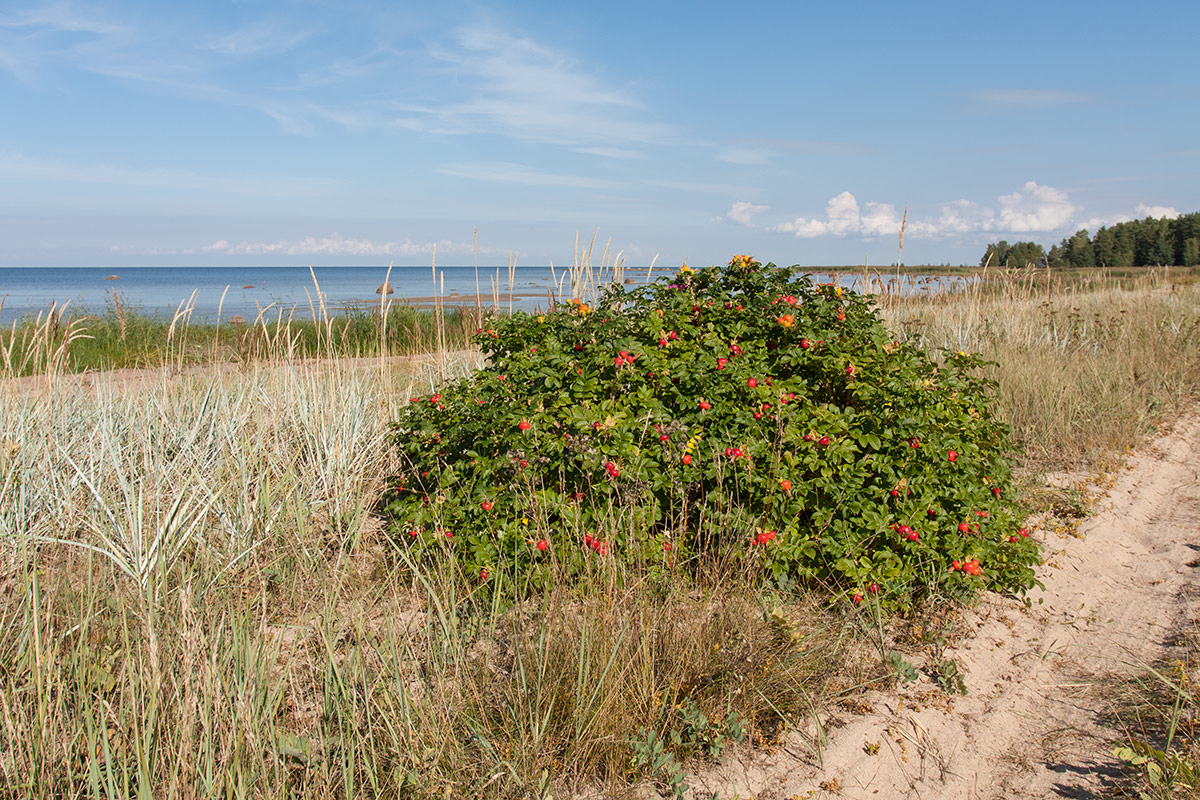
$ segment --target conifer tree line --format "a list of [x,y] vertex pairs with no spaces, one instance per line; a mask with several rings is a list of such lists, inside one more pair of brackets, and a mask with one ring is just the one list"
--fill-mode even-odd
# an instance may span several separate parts
[[1200,211],[1171,219],[1151,217],[1100,227],[1092,237],[1086,228],[1052,246],[1047,254],[1041,244],[1030,241],[1011,243],[1003,240],[988,245],[979,265],[1024,267],[1029,264],[1054,267],[1093,267],[1200,266]]

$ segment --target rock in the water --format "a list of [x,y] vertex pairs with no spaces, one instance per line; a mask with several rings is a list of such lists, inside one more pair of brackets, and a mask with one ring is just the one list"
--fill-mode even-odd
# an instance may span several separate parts
[[115,275],[110,275],[105,278],[105,280],[119,280],[119,276]]
[[394,293],[392,287],[389,282],[385,281],[376,291],[377,294],[385,295],[389,295]]

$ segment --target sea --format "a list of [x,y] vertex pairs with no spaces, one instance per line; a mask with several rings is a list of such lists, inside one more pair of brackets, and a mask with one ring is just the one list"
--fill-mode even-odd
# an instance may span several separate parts
[[[511,280],[508,266],[438,266],[436,275],[427,267],[348,266],[304,267],[284,266],[177,267],[131,266],[127,267],[0,267],[0,324],[7,325],[65,305],[69,316],[105,314],[118,300],[123,310],[169,319],[190,308],[190,321],[212,321],[238,315],[251,322],[261,313],[273,320],[278,314],[308,317],[314,308],[320,313],[318,290],[330,314],[351,308],[372,309],[382,300],[379,291],[386,279],[393,291],[390,300],[430,306],[438,297],[443,304],[474,306],[477,297],[485,308],[497,303],[503,309],[532,311],[546,308],[556,283],[564,274],[547,266],[514,267]],[[952,288],[967,280],[959,276],[906,275],[899,278],[903,292],[929,292]],[[836,280],[847,288],[857,288],[862,275],[813,272],[814,281]],[[627,284],[645,282],[645,268],[627,268]],[[650,276],[655,279],[669,273],[659,268]]]

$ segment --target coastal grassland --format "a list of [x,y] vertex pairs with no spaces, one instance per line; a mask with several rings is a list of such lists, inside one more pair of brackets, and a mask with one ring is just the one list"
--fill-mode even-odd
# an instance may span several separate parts
[[473,365],[468,358],[440,369],[331,363],[320,365],[257,364],[244,372],[190,373],[127,385],[8,382],[0,398],[0,540],[4,558],[0,600],[0,795],[17,797],[242,796],[354,797],[371,795],[522,797],[570,782],[614,789],[629,781],[632,739],[680,731],[685,747],[712,749],[751,734],[763,741],[811,716],[828,695],[873,678],[871,659],[849,657],[862,645],[848,620],[803,597],[761,593],[756,574],[713,573],[712,580],[671,584],[601,569],[579,582],[555,584],[516,608],[483,603],[452,568],[411,566],[381,538],[372,514],[392,467],[384,433],[398,403]]
[[[554,579],[519,605],[487,600],[452,565],[413,565],[382,535],[375,515],[396,465],[385,434],[400,405],[478,364],[470,353],[420,362],[353,361],[329,352],[322,363],[300,362],[297,351],[274,345],[235,369],[162,372],[137,382],[77,381],[60,358],[43,380],[0,383],[0,796],[509,797],[617,793],[639,778],[672,792],[682,779],[675,758],[704,757],[742,739],[769,745],[785,728],[802,732],[813,759],[820,759],[821,722],[843,693],[887,679],[892,668],[873,608],[830,608],[819,596],[769,587],[753,569],[720,567],[654,575],[600,568],[571,583]],[[1200,288],[1193,280],[1158,272],[1118,285],[1013,275],[987,288],[928,298],[881,296],[880,303],[896,336],[920,336],[928,347],[979,351],[996,362],[1000,413],[1013,424],[1031,471],[1075,468],[1119,453],[1194,400],[1198,387]]]
[[448,305],[418,306],[395,302],[343,309],[305,308],[303,313],[273,309],[250,320],[234,314],[221,321],[197,321],[183,311],[171,316],[146,313],[121,302],[115,294],[104,308],[94,313],[77,313],[64,306],[53,308],[0,330],[0,377],[18,377],[51,372],[78,372],[165,366],[181,367],[216,362],[246,363],[266,360],[424,354],[463,348],[488,313],[474,306]]
[[1012,427],[1028,472],[1081,469],[1127,451],[1194,401],[1200,393],[1200,281],[1196,270],[1146,269],[1132,276],[1107,270],[1061,274],[1042,270],[1002,272],[953,292],[920,297],[880,294],[879,302],[890,329],[936,350],[976,352],[995,364],[988,374],[998,382],[999,411]]

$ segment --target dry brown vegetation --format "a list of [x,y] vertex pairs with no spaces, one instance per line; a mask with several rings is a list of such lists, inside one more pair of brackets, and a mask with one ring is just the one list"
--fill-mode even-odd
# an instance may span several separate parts
[[[385,428],[400,403],[473,364],[471,356],[364,365],[331,358],[318,368],[270,354],[236,369],[161,374],[136,384],[82,383],[54,373],[35,383],[4,382],[0,399],[0,797],[292,796],[527,797],[578,791],[619,794],[641,779],[671,790],[669,771],[637,763],[638,747],[676,732],[675,753],[703,755],[718,732],[768,745],[784,726],[808,731],[815,758],[824,711],[838,696],[889,674],[878,620],[824,607],[819,598],[768,586],[755,574],[634,575],[600,570],[579,583],[558,582],[517,607],[485,603],[448,569],[418,568],[390,546],[373,514],[392,466]],[[928,297],[882,296],[882,312],[898,335],[920,335],[928,346],[977,351],[997,363],[1001,411],[1012,424],[1032,470],[1075,468],[1128,448],[1194,398],[1200,385],[1200,287],[1192,277],[1158,270],[1132,279],[1059,279],[1020,273],[955,294]]]

